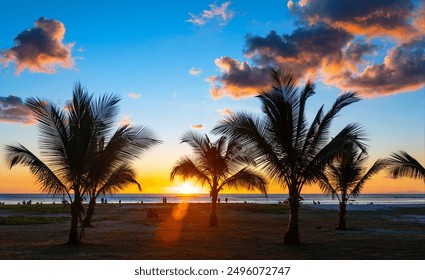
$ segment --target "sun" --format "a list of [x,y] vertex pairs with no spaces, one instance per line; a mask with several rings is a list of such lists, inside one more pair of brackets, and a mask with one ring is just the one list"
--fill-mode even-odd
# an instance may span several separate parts
[[178,190],[180,194],[199,194],[201,190],[200,188],[191,184],[186,182],[181,185],[177,187],[176,186],[176,190]]

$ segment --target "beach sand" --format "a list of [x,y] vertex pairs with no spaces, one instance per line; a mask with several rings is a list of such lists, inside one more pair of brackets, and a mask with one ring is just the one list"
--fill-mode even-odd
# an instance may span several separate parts
[[[85,228],[84,244],[77,246],[66,245],[70,226],[70,220],[48,224],[13,225],[0,225],[0,259],[104,259],[149,259],[153,260],[176,259],[217,259],[222,260],[261,259],[328,259],[332,260],[369,259],[425,259],[425,209],[423,205],[404,207],[387,206],[381,207],[374,205],[348,208],[347,223],[348,231],[334,231],[338,216],[337,208],[324,205],[302,205],[300,211],[300,231],[302,245],[293,247],[282,245],[283,236],[286,230],[289,215],[287,206],[279,205],[244,204],[220,204],[218,208],[219,227],[213,228],[208,227],[210,204],[101,204],[97,205],[92,228]],[[155,208],[159,214],[159,221],[148,219],[146,214],[149,208]],[[13,210],[0,208],[0,216],[14,215]],[[48,216],[52,214],[28,212],[24,215]]]

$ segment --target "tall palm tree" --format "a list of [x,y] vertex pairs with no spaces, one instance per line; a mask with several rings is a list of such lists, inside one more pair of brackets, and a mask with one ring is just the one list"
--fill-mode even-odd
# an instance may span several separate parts
[[[71,226],[68,244],[80,244],[81,238],[78,228],[85,210],[82,203],[84,194],[88,193],[95,180],[91,175],[96,167],[100,158],[99,139],[108,134],[111,128],[119,100],[115,95],[107,95],[96,101],[78,82],[74,87],[72,103],[65,109],[39,99],[31,98],[26,101],[26,105],[31,109],[37,121],[40,132],[40,148],[44,161],[22,145],[6,145],[6,158],[11,168],[16,165],[20,164],[28,167],[41,185],[41,191],[56,195],[62,195],[71,208]],[[128,149],[112,150],[110,153],[122,159],[116,163],[124,162],[135,157],[136,152],[141,152],[140,135],[143,130],[139,128],[128,126],[119,141],[128,144]],[[104,181],[109,173],[102,173],[99,167],[98,174]],[[116,168],[120,166],[115,165],[107,168]]]
[[226,136],[221,137],[215,142],[211,142],[207,135],[202,136],[192,132],[187,132],[181,139],[182,143],[188,143],[192,148],[194,153],[193,157],[186,156],[179,159],[173,168],[170,176],[172,181],[176,176],[180,176],[183,180],[190,179],[194,179],[203,186],[205,185],[210,188],[212,207],[209,221],[209,225],[213,227],[218,225],[217,212],[217,200],[219,192],[226,188],[254,190],[256,189],[266,194],[267,188],[265,179],[260,175],[248,168],[247,165],[251,165],[255,164],[243,147],[234,141],[229,141]]
[[319,185],[322,190],[325,194],[331,194],[333,198],[337,197],[339,201],[339,220],[336,229],[341,230],[346,230],[346,221],[345,217],[346,213],[346,206],[351,197],[357,197],[361,192],[366,182],[374,175],[388,166],[388,159],[378,159],[367,172],[364,166],[368,156],[365,150],[362,150],[351,143],[348,143],[344,149],[334,157],[334,159],[328,164],[322,180]]
[[284,188],[288,188],[290,211],[288,228],[284,237],[284,244],[291,245],[299,245],[299,206],[300,194],[304,185],[317,181],[325,165],[335,153],[339,151],[347,141],[353,141],[361,145],[358,133],[360,129],[357,124],[349,124],[333,138],[329,140],[330,129],[332,121],[342,108],[359,100],[357,93],[348,92],[339,96],[329,111],[325,115],[323,106],[319,109],[310,125],[308,125],[305,109],[308,98],[314,95],[314,84],[307,82],[301,90],[292,74],[272,70],[270,87],[262,91],[257,97],[261,101],[263,116],[257,117],[247,113],[237,113],[227,117],[213,130],[214,133],[227,135],[233,140],[238,142],[243,146],[251,147],[256,151],[252,154],[267,173],[267,177],[277,182]]
[[418,161],[405,151],[401,151],[392,153],[389,159],[390,163],[390,172],[393,178],[406,177],[425,180],[425,169]]

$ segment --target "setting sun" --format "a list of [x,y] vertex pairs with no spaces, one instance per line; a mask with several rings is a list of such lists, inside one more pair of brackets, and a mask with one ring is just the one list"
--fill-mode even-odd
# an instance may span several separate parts
[[197,194],[201,193],[201,188],[197,186],[195,186],[190,183],[185,182],[180,186],[175,187],[179,194]]

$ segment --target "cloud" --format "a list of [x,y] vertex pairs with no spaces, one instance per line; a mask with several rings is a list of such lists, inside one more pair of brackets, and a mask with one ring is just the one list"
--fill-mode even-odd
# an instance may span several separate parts
[[220,5],[222,6],[217,6],[214,4],[209,4],[210,8],[209,10],[205,10],[199,15],[195,15],[191,13],[189,13],[189,14],[191,18],[186,21],[195,24],[193,25],[201,26],[205,25],[207,22],[215,18],[219,21],[220,21],[221,26],[222,25],[226,24],[229,20],[233,18],[234,14],[234,12],[230,10],[228,10],[228,6],[229,6],[231,2],[226,2],[222,4]]
[[390,36],[395,37],[401,41],[411,40],[424,34],[425,30],[417,29],[412,23],[412,17],[417,7],[412,1],[406,0],[377,0],[373,1],[365,0],[358,0],[354,1],[344,0],[325,0],[321,1],[309,1],[302,6],[292,9],[304,20],[312,24],[319,22],[324,23],[335,28],[341,28],[353,34],[364,35],[372,37],[381,36]]
[[190,126],[192,127],[190,128],[195,129],[203,129],[206,127],[202,124],[194,124]]
[[189,74],[194,76],[198,76],[202,73],[202,69],[193,67],[189,70]]
[[128,93],[127,96],[133,99],[139,99],[141,96],[141,94],[135,93]]
[[350,89],[362,92],[366,92],[370,95],[385,95],[392,94],[404,91],[413,91],[425,86],[425,39],[404,44],[389,51],[382,64],[378,64],[368,65],[364,70],[358,73],[352,72],[346,72],[343,76],[341,80],[335,79],[338,86],[346,90]]
[[425,56],[424,52],[425,30],[425,4],[418,5],[417,1],[395,0],[379,0],[370,2],[365,0],[353,1],[346,0],[298,1],[287,1],[287,6],[296,17],[298,27],[290,33],[280,34],[272,29],[266,36],[247,34],[243,51],[246,61],[240,61],[224,56],[214,61],[221,73],[206,79],[210,84],[210,93],[215,98],[230,96],[234,98],[248,97],[257,94],[268,82],[269,67],[285,69],[298,77],[309,79],[319,79],[325,84],[335,86],[343,90],[355,90],[366,96],[386,95],[415,90],[425,86]]
[[248,58],[252,58],[257,65],[266,66],[270,65],[283,67],[297,75],[308,75],[315,76],[318,70],[324,62],[329,63],[333,61],[340,61],[342,54],[341,50],[354,36],[342,30],[324,26],[318,26],[313,28],[306,28],[302,27],[298,28],[289,34],[278,35],[275,31],[271,31],[266,37],[248,35],[246,38],[246,45],[245,54]]
[[7,66],[10,62],[14,62],[17,76],[26,68],[32,72],[55,73],[57,66],[65,68],[71,68],[74,64],[74,60],[71,56],[71,50],[74,44],[65,44],[61,41],[64,39],[65,27],[63,23],[53,19],[48,19],[41,17],[34,23],[35,27],[24,31],[17,35],[15,39],[15,46],[1,53],[0,62]]
[[293,10],[295,9],[295,3],[293,1],[289,0],[287,3],[287,5],[288,9],[292,11]]
[[233,113],[234,112],[227,108],[223,109],[218,110],[218,112],[222,115],[229,116],[227,115],[232,115]]
[[122,126],[132,124],[132,122],[130,116],[126,115],[123,115],[121,118],[119,125]]
[[16,96],[10,95],[7,97],[0,97],[0,122],[21,123],[26,125],[35,124],[35,119],[32,114],[31,110],[26,106],[22,99]]
[[211,86],[210,92],[214,99],[220,98],[227,95],[235,99],[252,96],[258,94],[260,88],[265,86],[269,76],[270,70],[269,68],[252,67],[246,62],[241,63],[237,60],[229,57],[222,57],[215,60],[215,64],[220,68],[221,74],[217,76],[212,76],[207,79]]

